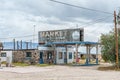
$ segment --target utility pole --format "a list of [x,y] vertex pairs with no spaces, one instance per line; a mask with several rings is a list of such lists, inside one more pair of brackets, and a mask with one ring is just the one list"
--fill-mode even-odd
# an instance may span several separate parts
[[20,43],[21,45],[21,51],[22,49],[22,39]]
[[116,65],[118,69],[119,67],[119,63],[118,50],[118,35],[117,28],[116,15],[116,11],[114,11],[114,20],[115,32],[115,37],[116,49],[115,47],[116,51]]
[[33,44],[35,40],[35,29],[36,25],[32,26],[34,27],[33,38]]
[[28,42],[26,42],[26,49],[28,49]]
[[19,42],[17,40],[17,51],[19,48]]
[[13,39],[13,46],[14,52],[16,47],[15,45],[17,45],[15,43],[15,39]]

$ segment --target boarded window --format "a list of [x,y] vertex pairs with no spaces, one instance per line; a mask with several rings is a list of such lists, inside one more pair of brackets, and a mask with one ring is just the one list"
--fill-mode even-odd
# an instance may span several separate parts
[[5,53],[1,53],[1,57],[6,57],[6,53],[4,52]]
[[69,59],[72,59],[72,52],[69,52]]
[[32,57],[32,53],[30,52],[26,52],[26,57]]
[[63,57],[63,56],[62,52],[59,52],[59,59],[62,59]]

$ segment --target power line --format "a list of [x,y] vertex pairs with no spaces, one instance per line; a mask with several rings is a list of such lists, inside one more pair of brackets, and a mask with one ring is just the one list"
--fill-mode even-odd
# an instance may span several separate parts
[[54,0],[50,0],[50,1],[62,4],[67,5],[73,7],[79,8],[91,11],[102,13],[109,14],[113,15],[113,13],[103,11],[94,9],[84,7],[71,4],[58,1]]
[[105,21],[111,17],[112,16],[108,16],[106,17],[102,17],[104,18],[97,19],[93,21],[85,23],[85,24],[79,26],[81,26],[86,27],[87,25],[91,26],[89,25],[93,25],[100,22]]
[[[106,17],[102,19],[99,21],[100,22],[102,22],[104,20],[105,21],[109,19],[111,17]],[[94,28],[92,28],[94,29],[89,32],[89,33],[94,32],[92,31],[98,30],[98,27]],[[96,23],[91,24],[88,26],[95,25],[97,23],[98,23],[96,20]],[[99,27],[99,30],[103,27],[102,25],[101,27]]]
[[12,37],[0,38],[1,39],[10,39],[17,38],[21,38],[28,37],[37,36],[37,34],[35,35],[28,35],[24,36]]
[[[77,6],[72,4],[64,3],[64,2],[56,1],[56,0],[49,0],[57,3],[63,4],[68,6],[71,6],[72,7],[80,8],[85,10],[94,11],[94,12],[105,13],[106,14],[114,15],[113,13],[110,13],[110,12],[100,11],[100,10],[90,9],[91,8],[81,7],[81,6]],[[92,22],[93,24],[91,24],[91,22],[88,23],[84,25],[85,26],[85,25],[89,25],[90,26],[89,24],[93,25],[94,24],[98,23],[98,22],[101,22],[107,19],[107,18],[102,18],[102,19],[99,19],[94,22]],[[97,28],[96,29],[93,29],[96,30]],[[81,26],[83,26],[81,25]],[[93,31],[93,30],[92,30]]]
[[[107,19],[109,19],[110,16],[108,16],[103,18],[97,19],[93,22],[94,21],[83,23],[85,24],[79,25],[85,27],[88,25],[91,26],[89,25],[93,25],[99,22],[104,21]],[[0,39],[7,39],[20,38],[24,38],[28,37],[37,36],[39,34],[34,34],[36,35],[29,35],[23,36],[13,37],[1,38]],[[35,40],[35,39],[34,38],[34,40]]]
[[[24,39],[24,41],[33,41],[32,39]],[[39,40],[38,39],[38,38],[34,38],[34,41]]]
[[90,26],[95,24],[98,23],[108,20],[111,16],[107,16],[107,17],[100,18],[93,21],[87,22],[83,24],[82,24],[78,26],[87,27],[87,25]]

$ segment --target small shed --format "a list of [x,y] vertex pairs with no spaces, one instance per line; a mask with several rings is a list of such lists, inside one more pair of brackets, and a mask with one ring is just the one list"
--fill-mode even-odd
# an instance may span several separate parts
[[2,50],[0,53],[1,62],[13,63],[12,62],[13,59],[12,50]]

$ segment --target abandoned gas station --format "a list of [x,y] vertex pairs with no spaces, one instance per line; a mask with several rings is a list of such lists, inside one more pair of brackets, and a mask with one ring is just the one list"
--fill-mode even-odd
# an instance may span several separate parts
[[[98,55],[99,43],[97,42],[84,41],[84,29],[82,28],[79,28],[75,29],[70,29],[58,30],[40,31],[38,33],[38,38],[39,44],[38,49],[31,49],[25,48],[27,49],[22,49],[6,50],[3,49],[0,54],[2,55],[0,57],[2,62],[5,61],[7,61],[8,57],[10,57],[10,63],[13,62],[22,62],[30,64],[30,63],[51,64],[69,64],[73,63],[78,64],[91,64],[91,61],[94,59],[94,64],[98,64]],[[84,63],[79,62],[82,61],[82,56],[84,56]],[[83,47],[85,52],[86,53],[82,53],[83,51],[83,49],[78,49]],[[96,53],[92,54],[92,52],[93,48],[95,49],[94,52]],[[94,55],[94,58],[93,57],[92,59],[92,55]],[[10,54],[11,54],[11,56],[7,55]]]
[[95,64],[98,64],[98,47],[99,43],[97,42],[84,41],[84,29],[82,28],[79,28],[75,29],[71,29],[57,30],[41,31],[37,32],[39,33],[38,35],[39,40],[37,41],[39,41],[39,45],[38,49],[40,53],[40,58],[39,60],[40,64],[45,63],[63,64],[76,63],[78,63],[81,58],[80,56],[81,52],[80,54],[81,51],[79,51],[79,47],[85,47],[86,49],[86,53],[84,54],[85,56],[85,64],[90,64],[91,58],[91,50],[94,46],[95,50],[96,48],[95,53],[96,53],[95,56],[96,56],[95,59]]

